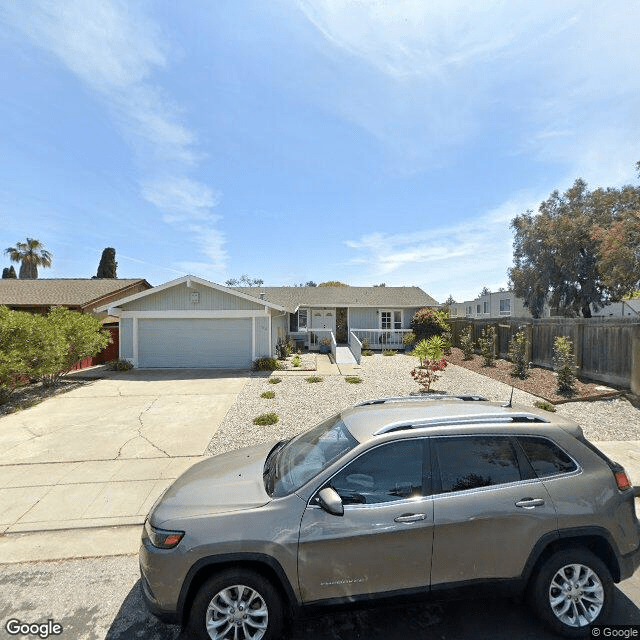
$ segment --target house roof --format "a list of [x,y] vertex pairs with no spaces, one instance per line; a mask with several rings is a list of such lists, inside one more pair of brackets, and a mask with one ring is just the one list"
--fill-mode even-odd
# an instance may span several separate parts
[[261,299],[248,293],[244,288],[237,289],[231,288],[191,275],[187,275],[162,284],[145,291],[134,294],[112,302],[97,309],[99,311],[109,311],[109,313],[117,307],[141,298],[149,296],[184,283],[189,287],[192,282],[220,291],[226,292],[251,301],[283,312],[285,309],[276,303],[272,301]]
[[142,284],[151,287],[145,279],[57,279],[51,278],[30,280],[22,279],[0,279],[0,305],[15,307],[65,306],[76,307],[83,307],[100,301],[104,298],[122,291],[123,295],[131,286]]
[[265,294],[264,299],[292,311],[301,306],[320,307],[324,306],[333,307],[339,306],[358,307],[381,307],[404,308],[408,307],[439,306],[438,302],[418,287],[359,287],[345,286],[343,287],[234,287],[235,290],[259,298],[261,293]]

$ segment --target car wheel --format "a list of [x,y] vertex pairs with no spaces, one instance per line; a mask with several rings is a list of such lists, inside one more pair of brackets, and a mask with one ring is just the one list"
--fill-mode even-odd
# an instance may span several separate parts
[[196,595],[190,612],[187,628],[191,637],[207,640],[273,640],[280,637],[283,621],[283,609],[280,595],[269,581],[257,573],[243,570],[227,570],[217,574],[205,582]]
[[534,580],[531,596],[533,605],[540,618],[553,630],[566,637],[581,637],[588,634],[591,627],[607,617],[612,605],[613,591],[613,581],[609,570],[601,560],[585,548],[574,548],[557,552],[544,562]]

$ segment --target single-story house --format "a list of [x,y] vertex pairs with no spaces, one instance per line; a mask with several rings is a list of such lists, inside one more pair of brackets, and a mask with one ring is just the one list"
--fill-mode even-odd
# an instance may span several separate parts
[[260,357],[275,357],[277,341],[289,336],[302,347],[316,350],[323,343],[328,343],[334,354],[337,344],[348,344],[358,357],[363,345],[372,348],[403,348],[402,336],[409,331],[412,318],[419,307],[440,305],[419,287],[277,287],[231,288],[193,276],[185,276],[147,290],[125,297],[99,309],[120,318],[120,357],[131,360],[139,368],[216,368],[248,368],[253,360]]

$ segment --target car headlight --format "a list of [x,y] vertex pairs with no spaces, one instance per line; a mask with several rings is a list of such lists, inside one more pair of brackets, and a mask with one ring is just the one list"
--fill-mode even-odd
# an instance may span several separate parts
[[186,532],[180,531],[166,530],[158,529],[150,525],[149,520],[147,519],[144,526],[148,539],[154,547],[162,549],[168,549],[176,547],[184,536]]

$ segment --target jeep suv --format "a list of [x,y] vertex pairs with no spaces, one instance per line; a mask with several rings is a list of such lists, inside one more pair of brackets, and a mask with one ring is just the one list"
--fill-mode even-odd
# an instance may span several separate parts
[[175,481],[153,507],[145,523],[140,552],[142,583],[148,606],[161,620],[186,623],[192,638],[264,640],[279,638],[285,619],[301,607],[412,593],[433,594],[456,587],[491,585],[508,589],[509,595],[526,594],[540,618],[556,632],[569,637],[580,636],[607,617],[613,599],[613,584],[631,576],[640,561],[639,527],[634,508],[634,492],[623,470],[584,438],[581,427],[566,418],[535,409],[500,405],[478,396],[384,398],[363,403],[342,412],[290,440],[231,451],[196,464]]

